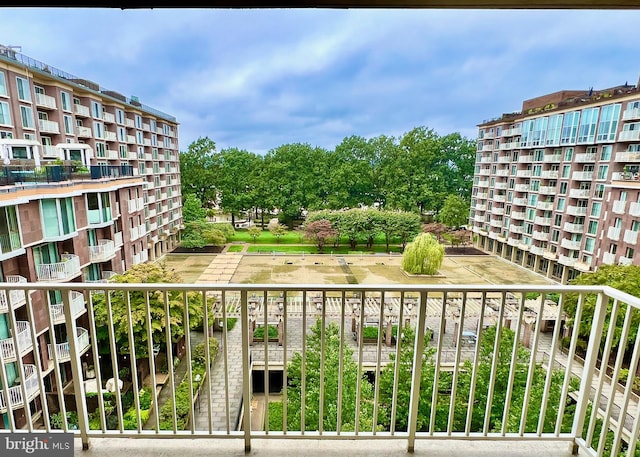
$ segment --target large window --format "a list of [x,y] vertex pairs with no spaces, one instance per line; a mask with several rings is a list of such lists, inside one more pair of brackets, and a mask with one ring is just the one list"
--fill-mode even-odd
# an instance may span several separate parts
[[105,192],[106,193],[88,193],[87,196],[88,219],[90,224],[98,224],[110,222],[112,221],[109,193]]
[[534,120],[532,133],[530,137],[528,142],[533,146],[539,146],[545,144],[545,138],[547,129],[548,119],[547,117],[542,117]]
[[565,114],[561,137],[561,144],[573,144],[576,142],[578,123],[579,123],[580,113],[579,111],[573,111]]
[[71,98],[68,92],[61,92],[60,95],[61,95],[62,107],[63,111],[67,111],[68,112],[72,111],[72,107]]
[[11,117],[8,103],[0,101],[0,125],[4,125],[11,126]]
[[28,80],[20,77],[16,77],[18,93],[19,100],[24,101],[31,102],[31,96],[29,84]]
[[74,130],[73,119],[72,117],[68,115],[64,115],[63,119],[64,121],[64,129],[66,134],[74,134]]
[[17,214],[15,206],[0,207],[0,246],[3,253],[9,252],[21,248],[21,243],[19,231],[19,227]]
[[562,129],[563,114],[558,114],[550,117],[548,123],[548,128],[545,143],[548,146],[557,146],[560,144],[560,140]]
[[92,117],[98,119],[102,119],[102,107],[100,103],[95,101],[91,101]]
[[62,199],[42,199],[41,201],[43,231],[46,237],[57,237],[62,235],[66,235],[74,233],[76,229],[73,205],[73,198],[64,198]]
[[593,202],[591,210],[590,216],[595,217],[600,217],[601,210],[602,204],[599,202]]
[[580,143],[584,143],[593,142],[595,138],[596,129],[598,116],[599,112],[599,107],[592,108],[587,108],[582,111],[577,141]]
[[1,72],[0,70],[0,95],[7,96],[7,91],[6,78],[4,72]]
[[598,128],[597,141],[615,141],[615,135],[617,130],[621,107],[621,104],[617,104],[607,105],[602,108],[602,112]]
[[34,121],[33,112],[31,107],[21,105],[20,108],[22,123],[22,127],[25,128],[34,129],[35,127]]
[[94,133],[94,137],[99,139],[103,139],[104,137],[104,126],[102,122],[98,122],[94,121],[94,125],[93,127]]

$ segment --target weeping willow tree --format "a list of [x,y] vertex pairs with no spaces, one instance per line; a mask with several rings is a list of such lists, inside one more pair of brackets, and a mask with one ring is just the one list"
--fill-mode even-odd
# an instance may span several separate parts
[[412,274],[420,274],[433,275],[437,273],[442,263],[445,251],[443,246],[430,233],[423,233],[418,235],[414,238],[413,242],[409,243],[405,249],[403,256],[402,266],[405,271]]

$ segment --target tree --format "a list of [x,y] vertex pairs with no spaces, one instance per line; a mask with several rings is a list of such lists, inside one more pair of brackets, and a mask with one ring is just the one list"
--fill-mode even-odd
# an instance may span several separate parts
[[251,226],[248,230],[248,234],[253,238],[254,245],[256,243],[256,239],[261,235],[262,231],[262,229],[261,228],[254,225],[255,226]]
[[[338,389],[342,388],[341,417],[341,429],[345,431],[355,430],[355,420],[356,404],[360,405],[360,421],[359,425],[361,430],[371,429],[373,412],[373,388],[364,376],[359,379],[357,364],[354,359],[352,349],[347,345],[342,346],[342,383],[339,385],[340,349],[340,328],[334,323],[329,323],[322,332],[321,320],[317,320],[306,339],[305,381],[305,431],[319,430],[320,383],[324,380],[324,389],[322,426],[324,431],[336,431],[338,423]],[[302,370],[303,362],[301,353],[297,352],[293,356],[287,371],[287,421],[289,430],[300,430],[302,413],[301,403],[302,393]],[[322,343],[324,346],[324,375],[321,379]],[[355,395],[360,384],[360,396]]]
[[[601,265],[596,272],[588,273],[583,273],[569,283],[573,285],[607,285],[636,297],[640,297],[640,266],[634,265]],[[597,294],[585,294],[583,301],[583,314],[579,332],[581,345],[584,349],[588,341],[597,299]],[[626,341],[621,342],[622,330],[622,319],[618,318],[614,334],[613,344],[616,348],[620,342],[629,347],[633,346],[640,323],[640,312],[634,311],[631,316],[630,330]],[[572,325],[575,318],[578,296],[573,294],[566,294],[565,309],[570,318],[568,324]],[[612,314],[613,300],[609,299],[607,303],[607,310],[605,319],[604,334],[608,331]],[[628,305],[621,303],[621,308],[618,314],[623,317]],[[605,342],[603,337],[601,345],[601,351]]]
[[400,211],[399,212],[385,211],[383,221],[380,226],[385,236],[387,251],[389,250],[389,242],[392,237],[398,238],[400,241],[404,250],[408,241],[420,233],[421,225],[420,217],[417,213]]
[[276,238],[278,245],[280,242],[280,238],[287,233],[287,227],[283,224],[281,224],[276,222],[274,223],[270,223],[268,227],[269,232]]
[[207,210],[202,207],[202,203],[195,194],[189,194],[184,197],[182,212],[184,223],[195,221],[205,220],[207,215]]
[[181,238],[180,246],[187,248],[201,248],[207,245],[222,246],[228,241],[223,231],[211,224],[203,220],[197,220],[195,221],[187,222]]
[[198,200],[208,207],[216,201],[216,190],[215,186],[217,173],[213,159],[216,147],[215,142],[207,137],[200,138],[189,145],[187,151],[180,152],[180,176],[182,195],[185,197],[190,194],[195,194]]
[[425,233],[429,233],[437,237],[437,241],[441,241],[443,234],[447,231],[447,227],[443,224],[438,222],[433,222],[424,225],[423,230]]
[[416,236],[413,242],[409,243],[404,251],[402,263],[403,269],[409,273],[414,274],[422,274],[433,275],[437,273],[442,263],[444,256],[444,247],[433,237],[429,234],[423,233]]
[[331,222],[327,220],[319,220],[304,224],[304,228],[305,238],[306,238],[314,242],[318,248],[319,252],[322,253],[327,240],[335,236],[335,231],[332,227]]
[[[172,291],[168,293],[169,315],[166,314],[164,292],[152,291],[148,292],[151,322],[147,322],[146,316],[145,293],[138,291],[128,291],[131,311],[127,308],[127,291],[110,291],[111,312],[115,342],[120,354],[131,354],[128,333],[129,325],[128,318],[132,321],[136,358],[148,357],[147,336],[147,327],[151,325],[153,343],[164,346],[166,340],[165,329],[169,318],[171,341],[176,342],[184,336],[185,329],[183,324],[184,306],[182,291]],[[123,274],[117,275],[110,281],[117,283],[181,283],[182,279],[173,269],[169,270],[165,263],[161,262],[138,264],[133,266]],[[104,353],[109,352],[108,311],[106,296],[102,294],[93,294],[93,303],[98,347]],[[190,328],[194,329],[202,325],[203,314],[202,295],[191,291],[187,296]]]
[[262,157],[247,151],[234,148],[223,149],[214,159],[219,173],[216,180],[220,195],[220,204],[224,211],[231,213],[232,219],[232,223],[235,227],[235,215],[243,211],[253,208],[255,185],[256,187],[255,171],[261,168]]
[[438,221],[449,227],[458,227],[467,223],[469,217],[470,205],[467,201],[458,195],[451,194],[447,197],[441,210],[438,216]]

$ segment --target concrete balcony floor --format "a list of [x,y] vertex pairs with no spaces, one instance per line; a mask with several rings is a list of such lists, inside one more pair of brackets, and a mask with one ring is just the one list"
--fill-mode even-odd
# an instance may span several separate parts
[[280,439],[253,439],[251,452],[245,453],[242,440],[234,439],[156,439],[96,438],[91,441],[90,449],[83,452],[80,440],[76,438],[74,454],[86,457],[112,457],[116,455],[134,455],[138,457],[174,457],[178,455],[185,457],[198,457],[223,456],[227,457],[254,456],[274,457],[287,456],[323,457],[331,456],[368,457],[392,457],[409,456],[444,457],[571,457],[571,445],[567,442],[531,441],[502,441],[504,442],[454,440],[450,441],[436,440],[429,441],[421,440],[416,441],[415,453],[408,453],[406,440],[365,440],[320,440]]

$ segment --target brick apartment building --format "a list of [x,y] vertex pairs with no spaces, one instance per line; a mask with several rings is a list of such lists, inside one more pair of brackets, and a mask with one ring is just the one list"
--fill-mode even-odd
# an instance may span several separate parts
[[640,227],[640,92],[637,86],[626,84],[604,90],[562,91],[524,101],[520,112],[506,114],[479,125],[479,131],[470,216],[470,224],[478,246],[501,257],[564,283],[582,272],[594,271],[602,264],[639,264],[640,256],[637,246]]
[[[103,281],[135,264],[155,259],[177,245],[182,225],[177,122],[174,117],[141,104],[136,97],[129,98],[25,56],[8,47],[0,46],[0,217],[0,282],[62,282]],[[24,409],[28,404],[35,418],[42,405],[38,385],[42,378],[46,390],[54,392],[71,378],[68,337],[65,332],[62,298],[59,293],[35,291],[30,294],[0,291],[0,428],[9,426],[7,414],[12,413],[18,426],[26,426]],[[71,308],[78,328],[77,341],[86,357],[90,357],[86,297],[81,293],[72,293]],[[35,330],[40,351],[34,351],[32,335]],[[60,370],[54,370],[54,347]],[[18,334],[18,348],[13,343],[13,334]]]

